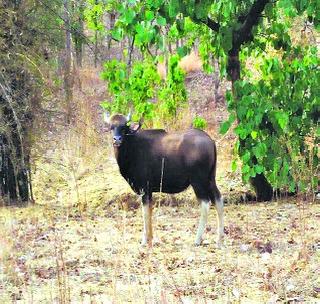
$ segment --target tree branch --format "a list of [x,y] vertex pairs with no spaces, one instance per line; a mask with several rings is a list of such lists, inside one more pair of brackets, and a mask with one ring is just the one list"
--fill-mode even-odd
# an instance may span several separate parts
[[241,28],[233,33],[233,44],[232,49],[229,53],[233,53],[239,50],[242,44],[253,40],[252,29],[254,26],[258,24],[259,20],[264,9],[266,5],[266,4],[270,2],[270,0],[256,0],[253,4],[251,8],[246,16]]
[[220,26],[220,24],[214,21],[208,17],[207,20],[201,20],[201,22],[208,26],[210,29],[216,32],[219,32]]

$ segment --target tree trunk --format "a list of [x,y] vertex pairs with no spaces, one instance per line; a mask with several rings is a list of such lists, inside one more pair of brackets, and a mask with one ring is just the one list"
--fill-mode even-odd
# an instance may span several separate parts
[[[265,177],[263,173],[259,174],[256,174],[256,176],[251,178],[250,182],[255,191],[257,201],[268,201],[272,200],[273,194],[273,189],[272,187]],[[229,77],[230,77],[232,84],[232,92],[235,99],[238,98],[236,93],[235,86],[235,82],[240,79],[240,69],[239,50],[232,49],[229,53],[227,71]],[[239,139],[241,148],[245,146],[245,140]],[[257,159],[255,157],[252,159],[253,163],[257,163]]]
[[[3,115],[2,120],[2,124],[7,126],[2,134],[0,134],[0,194],[3,200],[6,205],[13,205],[24,204],[29,201],[29,185],[31,182],[28,177],[27,172],[29,165],[28,151],[25,151],[24,146],[24,131],[20,124],[19,118],[16,112],[16,107],[23,106],[23,99],[20,99],[17,95],[17,100],[13,100],[10,94],[11,91],[23,91],[24,83],[23,78],[18,81],[12,81],[9,89],[4,81],[0,89],[0,105]],[[15,73],[9,76],[14,77]]]
[[[114,27],[116,18],[116,14],[114,12],[110,12],[109,15],[109,28],[110,34]],[[107,36],[107,59],[109,60],[111,59],[110,48],[111,50],[112,40],[112,36],[113,35],[109,34]]]
[[76,57],[76,62],[78,67],[82,67],[83,52],[84,34],[84,4],[82,0],[77,2],[76,5],[77,6],[75,11],[77,12],[76,21],[76,31],[73,32],[73,37],[75,49]]
[[129,36],[128,38],[128,50],[129,48],[128,60],[127,64],[129,68],[130,69],[131,69],[132,59],[132,57],[134,49],[134,44],[135,38],[133,37],[131,41]]
[[[94,64],[95,68],[97,68],[98,56],[98,29],[97,31],[98,25],[98,15],[96,14],[94,22],[95,24],[95,36],[94,53]],[[95,4],[97,5],[98,4],[98,0],[95,0]]]
[[98,32],[99,31],[95,30],[95,37],[94,52],[94,67],[97,68],[98,56]]
[[64,2],[65,20],[64,18],[66,32],[65,51],[65,55],[64,78],[64,87],[65,95],[66,117],[66,121],[68,124],[71,122],[72,108],[72,104],[71,106],[73,96],[72,95],[72,90],[73,82],[72,84],[71,65],[71,55],[72,57],[71,50],[71,26],[70,22],[69,5],[69,0],[64,0]]

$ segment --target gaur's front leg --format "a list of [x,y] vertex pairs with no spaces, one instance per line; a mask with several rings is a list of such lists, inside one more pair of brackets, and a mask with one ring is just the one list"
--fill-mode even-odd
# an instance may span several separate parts
[[142,207],[143,221],[144,229],[143,227],[142,244],[143,246],[148,244],[149,247],[153,246],[152,245],[153,232],[152,225],[152,210],[153,208],[151,195],[145,194],[142,197]]

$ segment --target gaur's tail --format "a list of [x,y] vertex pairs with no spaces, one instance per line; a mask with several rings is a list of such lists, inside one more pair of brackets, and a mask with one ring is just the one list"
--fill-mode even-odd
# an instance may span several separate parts
[[220,200],[221,198],[221,194],[216,184],[216,176],[217,158],[217,149],[215,143],[216,142],[213,142],[214,146],[214,153],[213,164],[210,173],[209,180],[210,184],[209,191],[209,197],[212,202],[214,201],[216,202]]
[[213,164],[211,168],[210,173],[209,180],[211,181],[215,181],[216,176],[217,154],[217,150],[215,142],[213,140],[214,150],[214,155]]

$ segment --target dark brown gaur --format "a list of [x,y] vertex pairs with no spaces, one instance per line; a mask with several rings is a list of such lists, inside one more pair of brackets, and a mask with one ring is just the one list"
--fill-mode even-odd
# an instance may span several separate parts
[[109,124],[113,137],[113,143],[115,155],[121,174],[136,193],[142,196],[144,228],[142,244],[152,245],[152,192],[178,193],[186,189],[190,184],[193,188],[196,196],[201,205],[201,215],[196,237],[195,244],[200,246],[207,221],[210,202],[215,202],[217,214],[217,243],[219,247],[222,241],[224,228],[223,219],[223,200],[217,187],[215,179],[216,171],[217,155],[215,143],[208,134],[201,130],[195,129],[190,129],[186,131],[169,133],[160,129],[140,130],[142,120],[137,128],[130,127],[130,115],[126,117],[120,114],[116,114],[111,117],[105,114],[105,121]]

